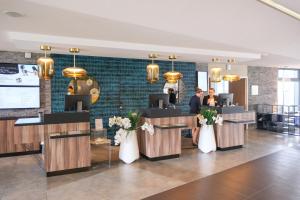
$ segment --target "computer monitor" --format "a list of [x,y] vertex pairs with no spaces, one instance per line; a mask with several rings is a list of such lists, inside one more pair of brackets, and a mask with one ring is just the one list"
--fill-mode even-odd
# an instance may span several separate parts
[[229,106],[233,104],[233,93],[220,93],[218,97],[218,104],[221,106]]
[[88,111],[90,106],[90,95],[66,95],[65,98],[65,111],[76,111],[81,110],[78,107],[80,104],[82,108],[81,109],[83,111]]
[[169,106],[169,94],[165,94],[161,93],[163,94],[150,94],[149,97],[149,107],[152,108],[165,108]]

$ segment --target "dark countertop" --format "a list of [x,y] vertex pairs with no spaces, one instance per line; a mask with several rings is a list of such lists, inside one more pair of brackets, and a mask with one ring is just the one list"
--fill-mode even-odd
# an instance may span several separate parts
[[181,111],[182,110],[177,108],[175,109],[171,108],[167,109],[151,108],[147,108],[149,109],[143,109],[139,112],[141,112],[143,117],[148,118],[155,118],[172,117],[189,116],[194,116],[195,114],[186,113],[182,113]]
[[17,116],[19,117],[14,116],[10,116],[8,117],[0,117],[0,120],[16,120],[20,118],[33,118],[37,116]]
[[89,122],[89,112],[57,112],[59,113],[45,114],[43,117],[43,118],[34,117],[30,118],[20,118],[15,122],[15,126],[19,126],[38,125],[55,124],[68,123],[85,122]]
[[254,120],[248,120],[234,119],[230,119],[228,120],[224,120],[224,122],[233,123],[248,124],[253,124],[257,122]]
[[245,110],[243,106],[231,106],[227,107],[216,107],[217,112],[220,114],[228,114],[237,113],[241,113],[245,112]]
[[168,115],[154,116],[143,116],[146,118],[157,118],[172,117],[177,117],[192,116],[196,116],[196,114],[184,113],[181,113],[177,114]]

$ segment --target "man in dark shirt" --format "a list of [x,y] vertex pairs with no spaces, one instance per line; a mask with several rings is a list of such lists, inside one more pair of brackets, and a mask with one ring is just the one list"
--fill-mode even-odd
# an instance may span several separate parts
[[174,106],[176,103],[176,96],[175,92],[173,88],[169,88],[168,90],[169,98],[169,103],[173,104]]
[[[197,88],[196,87],[195,94],[195,95],[191,97],[189,104],[190,108],[190,113],[195,114],[199,114],[200,110],[202,104],[200,99],[203,95],[203,91],[201,89]],[[197,143],[200,129],[200,125],[198,119],[197,120],[197,127],[193,128],[192,131],[192,137],[193,145],[195,145],[196,147]]]

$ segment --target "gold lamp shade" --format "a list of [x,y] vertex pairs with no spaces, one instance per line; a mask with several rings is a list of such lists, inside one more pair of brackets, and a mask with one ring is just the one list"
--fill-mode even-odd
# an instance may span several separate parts
[[62,72],[62,74],[64,77],[77,79],[79,78],[83,78],[87,76],[87,71],[84,69],[80,67],[76,67],[75,62],[76,64],[76,53],[79,53],[80,49],[78,48],[70,48],[69,51],[71,53],[73,53],[73,67],[69,67],[65,68]]
[[179,72],[175,71],[171,71],[164,73],[164,75],[163,75],[165,79],[168,83],[177,83],[178,80],[182,79],[183,75]]
[[231,74],[230,71],[232,66],[230,65],[236,61],[233,59],[228,59],[226,67],[226,73],[223,77],[223,80],[233,82],[233,81],[237,81],[240,80],[240,76],[236,74]]
[[148,82],[152,84],[158,81],[159,79],[159,65],[158,65],[154,63],[154,59],[158,57],[157,56],[156,54],[150,54],[149,57],[152,61],[152,63],[148,64],[146,69],[147,73],[147,78],[146,78]]
[[78,67],[69,67],[65,68],[62,72],[63,76],[69,78],[74,78],[76,79],[83,78],[87,76],[87,73],[85,69]]
[[231,81],[236,81],[240,80],[240,76],[232,74],[228,74],[223,76],[223,80],[233,82]]
[[55,74],[54,63],[53,59],[49,57],[47,57],[47,51],[50,51],[51,49],[51,47],[46,45],[42,45],[41,44],[40,49],[44,51],[45,55],[44,57],[40,57],[37,61],[38,67],[38,75],[40,79],[48,80],[52,79],[52,78],[54,75]]
[[221,82],[222,78],[221,75],[221,68],[212,68],[211,71],[210,81],[213,82]]
[[175,55],[171,55],[170,57],[169,55],[169,58],[172,62],[172,71],[169,71],[165,73],[164,74],[163,76],[168,83],[177,83],[177,81],[183,78],[183,77],[182,73],[175,71],[174,70],[174,61],[176,58],[176,56]]

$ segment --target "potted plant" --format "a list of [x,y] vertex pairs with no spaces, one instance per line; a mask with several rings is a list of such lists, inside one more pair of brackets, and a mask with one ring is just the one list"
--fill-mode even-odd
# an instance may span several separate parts
[[116,126],[118,129],[114,138],[115,139],[115,143],[116,145],[120,144],[119,158],[123,161],[128,164],[131,163],[139,158],[139,151],[137,139],[137,130],[138,128],[142,128],[143,130],[147,130],[148,133],[153,134],[154,132],[153,126],[151,124],[145,123],[140,127],[138,127],[139,122],[141,117],[140,113],[136,112],[129,112],[127,116],[128,117],[117,117],[115,116],[111,118],[109,118],[109,127],[111,127]]
[[212,151],[216,151],[216,144],[214,130],[213,125],[215,124],[222,125],[223,119],[221,115],[217,114],[216,110],[212,108],[203,108],[197,116],[198,119],[200,124],[202,125],[200,131],[198,143],[198,147],[202,152],[207,153]]

